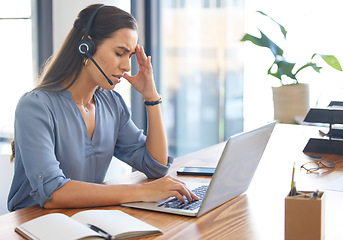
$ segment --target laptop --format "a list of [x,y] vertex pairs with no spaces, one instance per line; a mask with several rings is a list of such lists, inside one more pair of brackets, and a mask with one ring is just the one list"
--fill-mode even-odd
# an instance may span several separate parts
[[215,171],[209,184],[193,182],[186,182],[188,188],[201,198],[197,201],[188,202],[183,203],[174,197],[162,201],[149,203],[150,202],[134,202],[121,204],[121,206],[170,213],[188,216],[198,217],[234,198],[245,192],[248,188],[250,184],[276,123],[272,122],[251,131],[240,133],[230,137],[227,141]]

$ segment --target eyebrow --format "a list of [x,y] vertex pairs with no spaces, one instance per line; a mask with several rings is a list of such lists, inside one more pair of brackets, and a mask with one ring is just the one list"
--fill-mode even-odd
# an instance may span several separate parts
[[[127,48],[122,46],[117,47],[127,52],[129,52],[131,51]],[[135,52],[131,53],[134,54],[135,54]]]

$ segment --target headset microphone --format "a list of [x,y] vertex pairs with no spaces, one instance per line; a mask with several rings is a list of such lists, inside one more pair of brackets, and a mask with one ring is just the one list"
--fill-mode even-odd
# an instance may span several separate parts
[[113,86],[113,83],[107,76],[96,62],[91,55],[87,52],[85,54],[87,55],[99,70],[105,77],[111,86],[112,84]]
[[105,77],[111,86],[113,83],[106,75],[100,67],[93,58],[92,56],[95,52],[96,50],[96,46],[94,42],[90,37],[88,33],[91,26],[93,20],[100,9],[106,5],[102,5],[92,14],[87,23],[85,31],[83,36],[81,40],[78,44],[78,48],[77,49],[79,54],[83,57],[87,57],[91,59],[91,60],[99,70]]

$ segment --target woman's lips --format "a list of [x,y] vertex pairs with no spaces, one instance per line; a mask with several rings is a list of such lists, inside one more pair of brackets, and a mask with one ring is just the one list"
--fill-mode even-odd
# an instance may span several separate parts
[[118,84],[120,82],[122,77],[124,76],[122,75],[112,75],[112,76],[115,80]]

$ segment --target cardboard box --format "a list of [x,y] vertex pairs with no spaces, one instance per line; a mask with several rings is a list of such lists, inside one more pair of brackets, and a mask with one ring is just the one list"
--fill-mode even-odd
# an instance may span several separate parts
[[303,240],[310,239],[308,240],[324,239],[325,231],[325,192],[319,192],[317,198],[309,198],[313,192],[302,192],[298,192],[300,195],[292,196],[287,196],[285,199],[285,240],[296,240],[300,239]]

